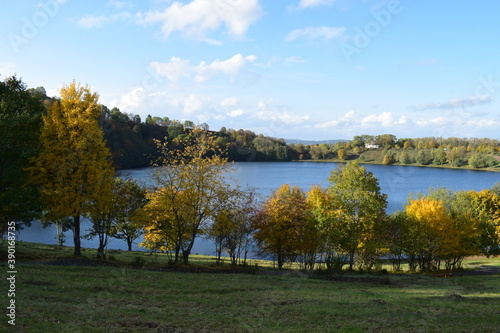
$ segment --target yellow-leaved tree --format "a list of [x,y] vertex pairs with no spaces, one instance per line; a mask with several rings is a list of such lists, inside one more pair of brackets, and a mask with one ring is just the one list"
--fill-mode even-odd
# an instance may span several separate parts
[[471,193],[463,191],[453,193],[446,189],[438,189],[430,192],[430,194],[411,201],[406,208],[407,215],[412,218],[412,223],[419,225],[418,232],[413,234],[413,241],[416,246],[420,269],[424,271],[439,269],[443,262],[446,269],[460,268],[463,258],[469,255],[480,254],[480,220],[474,210]]
[[319,243],[320,242],[318,251],[321,254],[322,260],[326,265],[327,270],[341,271],[344,263],[347,259],[347,254],[342,246],[345,242],[347,235],[347,231],[342,222],[342,211],[338,202],[331,196],[329,191],[319,186],[313,186],[307,194],[307,200],[314,223],[315,227],[318,232]]
[[297,186],[291,187],[287,184],[284,184],[273,193],[263,204],[256,216],[254,223],[254,227],[255,231],[254,236],[262,253],[273,255],[277,259],[278,267],[281,269],[286,262],[292,262],[301,255],[304,263],[306,267],[311,266],[306,257],[314,257],[318,244],[319,238],[317,234],[306,198],[305,193]]
[[471,204],[475,215],[479,221],[479,225],[478,227],[480,234],[478,244],[482,254],[489,256],[492,255],[498,255],[500,252],[500,196],[491,190],[485,190],[478,192],[470,191]]
[[182,251],[183,261],[187,265],[195,239],[203,232],[214,213],[228,198],[232,192],[225,178],[230,168],[227,158],[223,157],[224,151],[217,142],[214,136],[207,131],[200,128],[195,128],[186,136],[180,136],[174,139],[172,143],[164,142],[157,142],[160,155],[153,176],[157,188],[148,194],[149,201],[143,209],[141,221],[145,231],[143,244],[151,249],[161,249],[167,251],[175,251],[175,262],[179,262],[179,255]]
[[33,166],[30,170],[32,180],[39,188],[44,204],[45,215],[47,219],[71,218],[74,235],[74,256],[81,256],[80,229],[80,222],[81,216],[90,212],[92,205],[101,202],[109,196],[114,174],[114,170],[111,164],[110,153],[105,144],[102,130],[98,127],[98,119],[101,110],[98,104],[98,94],[91,92],[89,87],[73,83],[62,88],[60,92],[61,98],[49,108],[47,115],[43,117],[44,127],[41,134],[41,145],[40,154],[33,161]]
[[217,258],[217,263],[220,263],[222,251],[226,250],[230,257],[232,265],[236,265],[239,261],[245,263],[251,241],[252,225],[252,218],[255,212],[253,206],[255,195],[253,188],[245,191],[235,187],[225,201],[218,208],[213,215],[211,224],[206,232],[206,236],[214,241]]

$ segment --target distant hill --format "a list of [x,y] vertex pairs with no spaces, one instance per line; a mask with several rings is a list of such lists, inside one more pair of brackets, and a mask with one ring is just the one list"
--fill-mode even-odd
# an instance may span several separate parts
[[314,145],[326,143],[327,144],[334,144],[338,142],[348,142],[349,140],[334,139],[330,140],[311,140],[291,139],[284,139],[287,144],[296,144],[300,143],[304,145]]

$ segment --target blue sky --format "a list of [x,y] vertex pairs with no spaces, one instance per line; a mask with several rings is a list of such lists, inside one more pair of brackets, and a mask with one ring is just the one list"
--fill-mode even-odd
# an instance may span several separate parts
[[214,131],[222,128],[247,129],[273,137],[307,139],[351,139],[354,135],[391,133],[399,137],[443,136],[499,138],[500,112],[500,2],[487,0],[474,1],[360,0],[147,0],[139,1],[117,0],[52,0],[30,1],[0,0],[0,75],[4,78],[15,73],[30,87],[44,86],[49,94],[56,96],[61,87],[74,81],[89,85],[100,94],[101,103],[128,113],[157,116],[208,124]]

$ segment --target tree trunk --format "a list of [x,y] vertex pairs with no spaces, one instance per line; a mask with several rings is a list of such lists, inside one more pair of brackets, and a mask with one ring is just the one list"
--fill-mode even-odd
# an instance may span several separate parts
[[97,259],[105,259],[106,257],[104,250],[104,244],[99,244],[99,246],[97,252]]
[[283,263],[283,257],[281,253],[278,253],[277,257],[278,265],[278,269],[282,269]]
[[349,270],[351,271],[353,270],[354,260],[354,251],[350,253],[349,256]]
[[183,256],[183,263],[187,265],[189,264],[189,260],[190,250],[185,250],[185,252],[184,250],[182,254]]
[[74,244],[74,256],[76,257],[80,257],[81,255],[81,248],[80,229],[80,215],[78,215],[73,217],[73,224]]
[[174,261],[176,264],[179,263],[180,246],[179,243],[178,245],[177,243],[175,250],[175,261]]
[[131,238],[128,237],[127,240],[128,251],[132,251],[132,246],[133,242]]
[[99,245],[97,251],[97,259],[104,259],[106,258],[105,251],[105,247],[107,243],[107,237],[105,236],[100,236],[99,239]]

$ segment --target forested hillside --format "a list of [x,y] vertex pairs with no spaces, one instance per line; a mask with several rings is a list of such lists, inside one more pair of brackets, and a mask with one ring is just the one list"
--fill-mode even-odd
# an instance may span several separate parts
[[[249,130],[225,128],[215,131],[206,124],[197,124],[189,120],[178,120],[150,115],[144,120],[138,115],[124,113],[115,107],[111,109],[104,105],[100,105],[99,125],[104,132],[107,145],[110,149],[115,168],[120,169],[148,167],[158,156],[155,140],[170,141],[178,137],[186,136],[196,125],[215,134],[220,145],[228,147],[227,152],[230,161],[280,161],[303,160],[325,160],[340,161],[357,160],[362,163],[369,163],[453,167],[467,167],[493,170],[499,165],[500,155],[500,141],[496,139],[482,138],[446,138],[438,137],[416,138],[398,138],[393,134],[371,135],[359,135],[348,141],[331,140],[333,143],[307,144],[303,143],[286,143],[284,139],[276,138],[255,133]],[[33,99],[38,100],[48,109],[57,99],[46,95],[44,87],[26,89]]]

